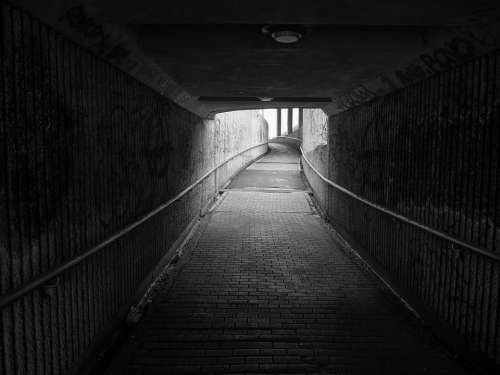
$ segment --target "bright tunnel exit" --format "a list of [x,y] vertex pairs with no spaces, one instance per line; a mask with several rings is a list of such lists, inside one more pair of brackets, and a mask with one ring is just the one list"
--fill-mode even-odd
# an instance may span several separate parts
[[[278,134],[278,111],[281,112],[281,135],[290,136],[287,125],[288,123],[288,108],[280,108],[276,109],[274,108],[272,109],[263,109],[262,114],[267,122],[269,126],[269,139],[275,138]],[[294,133],[299,129],[300,119],[299,120],[300,113],[299,108],[292,108],[292,129]]]

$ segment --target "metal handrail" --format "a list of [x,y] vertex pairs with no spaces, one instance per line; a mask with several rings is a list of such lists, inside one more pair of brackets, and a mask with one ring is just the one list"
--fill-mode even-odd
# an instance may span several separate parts
[[172,198],[133,223],[129,225],[84,253],[77,256],[64,263],[52,270],[39,276],[18,288],[8,293],[0,298],[0,309],[18,299],[33,290],[45,284],[70,268],[80,263],[89,257],[105,248],[109,244],[128,233],[137,227],[162,211],[184,196],[201,182],[221,167],[236,157],[255,148],[268,144],[268,142],[264,142],[250,147],[232,156],[209,171],[202,176],[192,184]]
[[311,163],[307,158],[301,145],[300,150],[303,158],[311,169],[326,183],[331,186],[349,196],[375,209],[388,215],[405,223],[413,226],[421,230],[432,234],[435,236],[472,251],[483,255],[500,262],[500,255],[491,252],[450,236],[440,231],[434,229],[410,219],[395,212],[370,201],[358,195],[330,180],[323,176]]

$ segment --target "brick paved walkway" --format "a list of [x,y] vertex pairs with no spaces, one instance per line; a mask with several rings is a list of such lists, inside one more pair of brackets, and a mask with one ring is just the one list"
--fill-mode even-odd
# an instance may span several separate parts
[[[140,324],[126,354],[109,373],[118,374],[253,373],[376,374],[459,374],[464,373],[439,348],[410,324],[401,310],[373,279],[358,268],[339,248],[312,209],[306,192],[294,190],[283,192],[262,190],[243,191],[237,178],[233,183],[239,189],[227,192],[223,201],[213,213],[208,224],[170,288],[157,297],[153,307]],[[295,172],[290,155],[284,152],[287,168],[280,168],[279,153],[273,153],[252,166],[250,170],[259,172],[259,162],[267,172],[275,162],[277,170]],[[297,188],[294,176],[288,182]],[[290,188],[285,180],[282,187]]]

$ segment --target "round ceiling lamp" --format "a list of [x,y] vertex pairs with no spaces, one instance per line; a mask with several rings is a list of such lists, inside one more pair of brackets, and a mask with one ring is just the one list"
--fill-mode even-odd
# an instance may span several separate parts
[[302,35],[301,33],[293,30],[281,30],[272,33],[271,36],[275,41],[286,44],[295,43],[301,39]]
[[297,42],[303,37],[306,32],[306,28],[301,25],[265,25],[261,30],[263,34],[270,36],[274,40],[279,43],[286,44],[292,44]]

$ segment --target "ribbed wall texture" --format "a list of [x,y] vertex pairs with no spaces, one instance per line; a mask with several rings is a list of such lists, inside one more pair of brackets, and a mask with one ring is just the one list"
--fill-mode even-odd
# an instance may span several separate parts
[[19,10],[6,6],[3,15],[3,49],[0,62],[0,291],[3,296],[81,254],[175,196],[217,165],[231,159],[175,203],[40,288],[33,290],[0,310],[0,374],[63,374],[75,368],[89,347],[120,313],[126,311],[138,293],[138,289],[174,242],[228,178],[246,164],[266,151],[267,145],[251,148],[267,141],[267,124],[255,110],[218,115],[215,120],[203,120],[183,109]]
[[[351,238],[374,259],[401,286],[413,293],[444,327],[448,327],[463,338],[469,350],[479,352],[500,364],[500,263],[495,257],[500,255],[500,192],[500,69],[499,52],[494,52],[463,65],[414,84],[400,91],[331,117],[329,121],[329,147],[317,146],[310,158],[327,178],[364,198],[413,220],[477,247],[485,253],[477,252],[451,243],[378,211],[332,187],[325,193],[325,185],[305,163],[305,173],[330,219],[339,230]],[[323,154],[329,155],[328,167],[321,163]],[[310,136],[304,123],[304,143]]]

